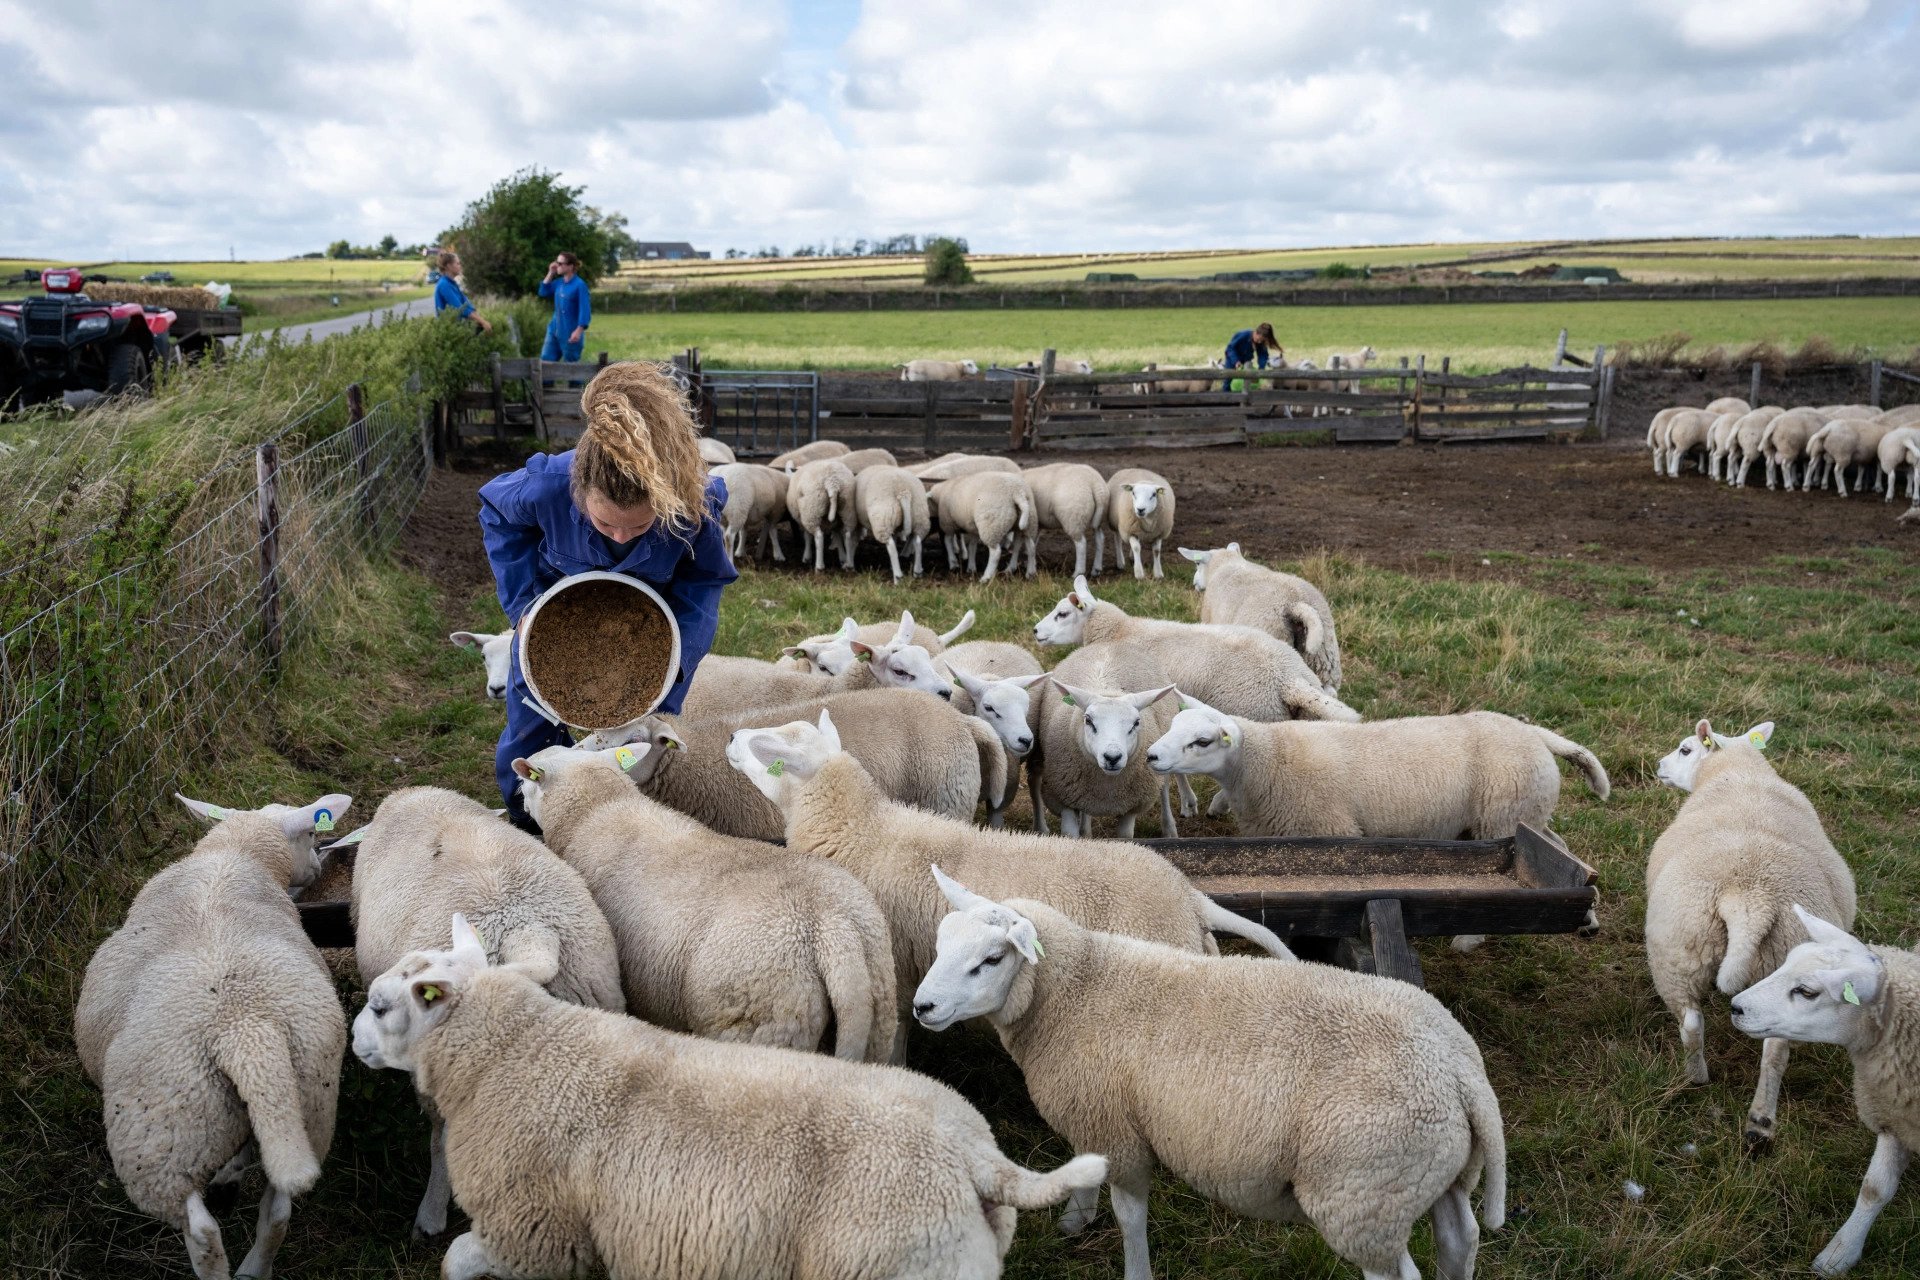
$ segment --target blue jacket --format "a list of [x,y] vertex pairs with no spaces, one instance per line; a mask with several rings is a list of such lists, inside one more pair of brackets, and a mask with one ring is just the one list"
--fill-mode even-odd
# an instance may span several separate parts
[[719,516],[727,494],[723,481],[713,477],[707,483],[705,519],[683,538],[658,522],[624,551],[597,531],[572,499],[570,487],[571,450],[557,455],[535,454],[521,470],[496,477],[480,489],[480,520],[486,552],[496,578],[499,602],[512,624],[542,591],[567,575],[592,570],[613,570],[641,580],[657,589],[675,614],[682,638],[681,671],[659,710],[667,715],[678,712],[692,675],[714,641],[723,589],[739,577],[725,550]]
[[1268,358],[1267,347],[1255,347],[1252,329],[1244,329],[1233,334],[1228,343],[1225,352],[1226,360],[1230,367],[1246,364],[1257,357],[1257,368],[1268,368]]
[[591,315],[588,285],[576,274],[572,280],[557,278],[541,282],[538,289],[539,296],[556,300],[551,326],[565,340],[576,327],[584,329],[590,325]]
[[434,295],[434,307],[436,316],[449,308],[454,308],[460,317],[467,317],[473,313],[475,307],[466,297],[459,286],[451,276],[441,275],[435,286]]

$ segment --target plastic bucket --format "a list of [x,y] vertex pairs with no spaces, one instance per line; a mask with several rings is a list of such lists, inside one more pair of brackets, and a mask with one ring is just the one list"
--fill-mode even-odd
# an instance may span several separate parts
[[[553,724],[567,723],[540,691],[528,660],[527,645],[540,610],[555,597],[580,584],[596,581],[617,582],[645,595],[667,621],[671,643],[669,658],[660,688],[643,709],[632,713],[631,719],[649,713],[664,700],[677,678],[681,665],[682,643],[677,618],[660,595],[651,586],[628,575],[607,571],[590,571],[565,577],[544,591],[525,611],[515,639],[521,670],[531,696],[530,705]],[[619,724],[570,726],[592,730],[618,729]]]

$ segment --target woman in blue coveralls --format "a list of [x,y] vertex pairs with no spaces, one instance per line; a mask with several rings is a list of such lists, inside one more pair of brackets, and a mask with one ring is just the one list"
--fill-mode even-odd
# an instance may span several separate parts
[[571,252],[561,252],[550,264],[545,278],[538,288],[539,297],[554,299],[554,311],[545,336],[541,357],[543,361],[578,362],[581,358],[585,332],[592,319],[587,283],[578,277],[578,260]]
[[[610,570],[642,580],[657,589],[677,618],[682,644],[680,672],[658,711],[677,713],[694,672],[714,641],[723,589],[738,577],[724,547],[719,515],[726,496],[723,481],[708,478],[699,451],[694,417],[678,384],[659,365],[625,361],[603,369],[582,393],[585,430],[574,451],[531,457],[523,469],[497,477],[481,488],[481,526],[501,605],[515,629],[539,594],[566,575],[592,570]],[[572,739],[530,706],[516,644],[506,699],[508,720],[496,751],[496,778],[514,822],[530,826],[520,802],[512,760]]]
[[[1262,322],[1256,328],[1235,332],[1226,346],[1223,367],[1230,370],[1257,361],[1257,368],[1268,368],[1270,355],[1279,354],[1281,350],[1270,324]],[[1222,390],[1231,390],[1231,378],[1222,382]]]
[[459,318],[469,319],[483,332],[491,332],[490,323],[476,311],[473,304],[465,295],[456,278],[460,273],[460,260],[453,251],[442,251],[435,262],[441,278],[436,282],[433,301],[436,317],[451,308]]

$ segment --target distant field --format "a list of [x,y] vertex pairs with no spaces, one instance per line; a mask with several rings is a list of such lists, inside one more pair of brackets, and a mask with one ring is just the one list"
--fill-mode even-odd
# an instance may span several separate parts
[[211,281],[252,287],[297,286],[308,288],[335,283],[414,283],[423,277],[424,263],[415,259],[357,260],[298,259],[271,261],[106,262],[91,263],[68,260],[0,259],[0,273],[13,276],[26,267],[80,266],[98,274],[134,280],[152,271],[171,271],[179,284],[201,284]]
[[1789,347],[1817,334],[1844,348],[1860,345],[1905,360],[1920,341],[1920,298],[1845,298],[1725,302],[1585,302],[1377,307],[1173,308],[1110,310],[604,315],[596,320],[588,346],[622,356],[660,357],[696,345],[710,366],[729,368],[885,368],[915,357],[973,358],[983,366],[1032,359],[1050,345],[1064,357],[1091,359],[1097,369],[1134,369],[1146,362],[1197,365],[1219,355],[1230,333],[1264,318],[1273,323],[1292,361],[1372,344],[1385,364],[1425,353],[1431,365],[1450,355],[1456,369],[1485,370],[1548,359],[1560,328],[1567,327],[1574,351],[1683,330],[1698,344],[1741,344],[1766,337]]
[[[974,255],[970,260],[978,279],[1003,283],[1050,283],[1083,280],[1089,270],[1125,271],[1147,279],[1210,275],[1218,272],[1324,267],[1336,262],[1380,267],[1462,262],[1465,269],[1517,270],[1545,263],[1615,266],[1630,278],[1663,281],[1834,278],[1920,274],[1920,237],[1699,239],[1674,241],[1538,241],[1162,252],[1146,254]],[[917,258],[886,258],[701,260],[628,264],[620,274],[621,282],[780,283],[838,279],[903,284],[917,279],[922,266]]]

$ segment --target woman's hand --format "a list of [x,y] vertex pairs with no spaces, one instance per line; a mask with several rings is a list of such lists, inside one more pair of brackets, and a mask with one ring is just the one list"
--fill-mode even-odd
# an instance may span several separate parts
[[491,333],[492,327],[488,321],[477,313],[472,316],[474,321],[482,333]]
[[582,341],[585,330],[583,325],[574,329],[568,339],[568,343],[578,343]]

